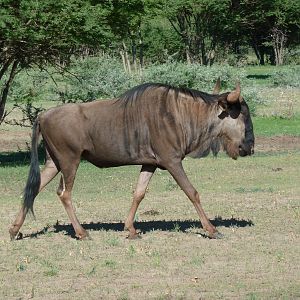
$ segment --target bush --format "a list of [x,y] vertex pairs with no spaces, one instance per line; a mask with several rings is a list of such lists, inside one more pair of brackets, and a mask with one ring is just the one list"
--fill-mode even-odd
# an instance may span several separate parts
[[256,116],[257,106],[265,105],[267,104],[267,100],[261,97],[259,90],[255,87],[247,87],[242,89],[242,95],[243,97],[247,103],[249,107],[250,112],[252,116]]
[[222,89],[233,89],[237,80],[243,81],[246,77],[246,73],[241,69],[234,68],[226,65],[222,66],[202,66],[198,64],[188,64],[173,62],[159,65],[151,65],[144,70],[142,80],[144,82],[156,82],[168,84],[176,86],[187,87],[208,92],[212,92],[212,90],[218,77],[220,77],[222,82]]
[[73,59],[69,68],[63,75],[51,67],[46,71],[42,71],[38,69],[31,69],[25,72],[20,73],[13,85],[10,95],[10,101],[20,103],[25,103],[29,97],[31,102],[36,102],[54,100],[58,100],[64,103],[69,102],[86,102],[101,98],[113,98],[120,95],[132,87],[141,83],[148,82],[162,83],[177,86],[186,87],[208,92],[212,92],[212,90],[218,77],[220,77],[222,82],[222,89],[227,91],[233,89],[237,80],[244,81],[246,77],[245,71],[225,65],[208,67],[197,64],[187,64],[176,62],[172,62],[159,65],[150,65],[143,70],[142,74],[137,73],[127,74],[124,70],[120,59],[104,55],[97,57],[89,57],[81,59]]
[[300,66],[291,66],[287,68],[283,68],[277,71],[276,70],[273,76],[272,77],[274,86],[283,86],[300,87]]
[[83,59],[74,60],[69,68],[70,74],[61,81],[56,91],[60,96],[61,100],[64,102],[74,102],[81,101],[86,102],[101,98],[114,98],[121,94],[137,83],[135,77],[124,72],[121,62],[115,58],[105,56],[100,57],[90,57]]
[[90,101],[100,98],[113,98],[118,96],[127,90],[136,85],[147,82],[170,84],[176,86],[187,87],[205,91],[210,93],[218,77],[222,78],[222,87],[225,89],[233,89],[237,80],[243,80],[246,76],[244,71],[227,66],[216,66],[208,67],[195,64],[188,65],[183,63],[172,62],[159,65],[150,65],[143,70],[142,74],[134,73],[130,75],[125,72],[121,63],[118,59],[105,56],[101,57],[91,57],[80,60],[74,60],[69,71],[76,76],[67,76],[59,85],[58,92],[63,102]]
[[299,47],[288,49],[288,50],[285,55],[284,59],[284,63],[287,65],[300,65],[300,47],[298,46]]
[[55,83],[52,78],[59,77],[56,71],[51,68],[47,70],[41,70],[38,68],[32,68],[30,69],[26,69],[21,71],[16,77],[9,92],[8,99],[9,102],[19,103],[32,102],[39,102],[53,100],[58,100],[58,95],[54,92],[55,88]]

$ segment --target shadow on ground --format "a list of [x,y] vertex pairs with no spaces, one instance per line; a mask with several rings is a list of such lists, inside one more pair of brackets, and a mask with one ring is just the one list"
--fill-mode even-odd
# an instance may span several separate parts
[[[135,222],[135,226],[137,230],[143,234],[152,231],[158,230],[162,231],[179,232],[185,232],[189,230],[189,229],[202,228],[200,222],[195,220],[179,220],[175,221],[159,220],[153,221],[147,221]],[[43,235],[51,233],[55,233],[64,232],[64,234],[76,239],[74,230],[71,224],[59,224],[58,222],[52,226],[45,227],[40,231],[31,234],[25,235],[21,238],[36,238]],[[91,222],[92,223],[82,224],[85,230],[92,231],[124,231],[124,222],[115,222],[117,223],[110,222],[106,223],[102,222],[95,223]],[[255,224],[250,220],[242,220],[234,218],[228,219],[224,219],[221,217],[217,217],[209,221],[216,227],[243,227],[252,226]],[[208,237],[206,235],[198,232],[196,232],[204,237]]]
[[267,79],[271,77],[271,75],[267,74],[253,74],[245,76],[250,79]]
[[[27,151],[7,152],[0,152],[0,167],[8,167],[25,166],[30,164],[30,152],[29,150]],[[38,155],[40,163],[43,164],[45,161],[45,152],[44,147],[40,145],[38,148]]]

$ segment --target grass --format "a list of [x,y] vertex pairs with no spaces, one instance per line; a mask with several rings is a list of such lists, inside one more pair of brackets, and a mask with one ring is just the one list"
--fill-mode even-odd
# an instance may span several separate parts
[[254,66],[247,66],[245,67],[246,77],[252,84],[255,84],[261,86],[270,86],[274,84],[274,79],[273,77],[274,73],[278,72],[289,72],[291,68],[291,67],[294,68],[299,71],[299,66],[293,66],[282,65],[284,66],[265,65],[263,66],[258,65]]
[[269,65],[265,65],[267,66],[249,66],[245,68],[246,73],[247,75],[247,79],[251,82],[261,86],[270,85],[271,83],[272,78],[271,77],[274,72],[278,70],[278,67]]
[[[26,238],[12,243],[8,239],[7,229],[15,215],[20,201],[19,197],[28,172],[28,166],[8,166],[0,168],[1,218],[0,238],[1,250],[0,276],[2,288],[0,292],[0,299],[26,298],[34,289],[34,296],[43,299],[100,299],[134,299],[138,297],[142,299],[210,299],[293,299],[299,297],[299,271],[295,263],[299,258],[299,193],[299,173],[300,155],[299,150],[279,155],[275,152],[234,161],[222,155],[216,159],[210,157],[198,160],[188,159],[183,162],[189,177],[200,193],[204,208],[210,218],[218,224],[218,229],[226,236],[221,240],[210,240],[203,237],[196,212],[180,189],[169,189],[167,184],[173,180],[166,171],[158,170],[152,180],[146,196],[139,209],[139,221],[136,228],[143,228],[142,239],[132,241],[126,239],[121,227],[113,225],[124,220],[130,206],[132,192],[140,168],[135,166],[107,169],[98,169],[83,161],[79,169],[73,195],[76,211],[80,219],[89,229],[92,241],[81,242],[73,239],[68,227],[62,225],[70,222],[55,193],[58,179],[54,180],[38,197],[35,204],[37,220],[27,219],[22,230]],[[142,213],[152,210],[159,213],[152,215]],[[33,237],[29,234],[41,232]]]
[[300,117],[290,118],[292,119],[273,117],[256,117],[252,119],[254,124],[255,134],[258,136],[266,136],[287,135],[300,136]]

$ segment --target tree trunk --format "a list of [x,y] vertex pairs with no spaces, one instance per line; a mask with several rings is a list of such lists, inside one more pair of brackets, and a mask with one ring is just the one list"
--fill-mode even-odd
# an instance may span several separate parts
[[0,71],[0,80],[1,80],[3,76],[9,67],[12,63],[13,62],[13,58],[11,58],[9,59],[4,62]]
[[264,65],[264,52],[261,46],[262,45],[259,45],[254,37],[252,37],[252,46],[253,48],[260,65]]
[[122,59],[123,65],[123,67],[126,74],[127,72],[127,67],[124,51],[122,50],[120,50],[120,54]]
[[139,55],[140,69],[142,69],[144,64],[143,49],[144,44],[143,43],[143,37],[141,32],[141,28],[139,27],[138,33],[139,37]]
[[137,61],[136,63],[137,52],[135,39],[131,34],[131,39],[130,37],[131,42],[132,56],[132,62],[134,69],[135,72],[137,72]]
[[261,65],[265,65],[265,61],[264,56],[265,56],[265,52],[263,47],[259,47],[258,49],[259,55],[260,56],[259,59],[259,64]]
[[124,55],[125,61],[127,72],[129,74],[131,74],[131,68],[130,61],[128,55],[127,48],[125,44],[125,42],[123,42]]
[[281,65],[283,64],[284,52],[284,48],[286,41],[286,34],[282,31],[277,28],[274,28],[272,31],[272,40],[274,51],[275,57],[275,61],[276,65]]
[[186,52],[185,50],[186,54],[186,58],[187,64],[191,64],[191,57],[189,47],[190,46],[186,46]]
[[17,68],[19,63],[16,59],[12,64],[12,68],[11,68],[9,77],[4,86],[1,93],[0,106],[0,124],[2,123],[5,116],[5,107],[8,94],[10,86],[17,72]]

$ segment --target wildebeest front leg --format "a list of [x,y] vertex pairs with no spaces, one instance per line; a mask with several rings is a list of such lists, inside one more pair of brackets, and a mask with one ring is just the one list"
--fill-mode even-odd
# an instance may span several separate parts
[[88,238],[89,236],[86,230],[82,227],[77,218],[71,199],[71,193],[75,177],[75,175],[77,168],[78,164],[78,162],[76,167],[74,166],[67,169],[62,169],[62,173],[63,173],[61,177],[59,186],[57,190],[57,193],[68,215],[74,229],[77,238],[82,239]]
[[129,238],[133,239],[137,237],[137,233],[135,228],[133,224],[135,215],[138,207],[145,195],[147,187],[152,176],[156,169],[156,167],[154,166],[147,165],[143,165],[141,169],[136,188],[134,192],[133,199],[133,201],[130,209],[129,214],[125,222],[125,226],[124,229],[129,231],[128,239]]
[[179,162],[179,163],[168,166],[167,169],[176,181],[181,188],[192,202],[200,218],[201,223],[204,230],[208,232],[210,238],[219,238],[222,236],[221,235],[211,223],[207,217],[201,205],[200,201],[200,197],[197,191],[190,182],[184,170],[181,162]]

